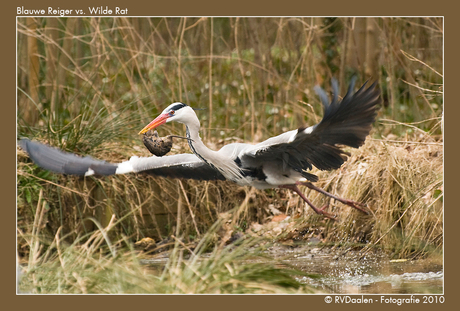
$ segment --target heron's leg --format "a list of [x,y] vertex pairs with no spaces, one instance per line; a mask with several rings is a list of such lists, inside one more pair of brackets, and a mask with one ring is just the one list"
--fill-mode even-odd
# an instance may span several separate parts
[[320,188],[313,185],[312,183],[308,182],[300,182],[300,181],[295,184],[302,185],[319,192],[336,200],[357,209],[362,212],[366,214],[370,214],[365,210],[362,208],[366,206],[364,204],[350,200],[341,198],[334,195]]
[[336,220],[335,216],[324,211],[325,209],[328,205],[326,205],[319,209],[312,204],[305,196],[300,190],[297,185],[282,185],[278,187],[281,188],[289,189],[297,193],[313,210],[318,214],[324,215],[326,217],[333,220]]

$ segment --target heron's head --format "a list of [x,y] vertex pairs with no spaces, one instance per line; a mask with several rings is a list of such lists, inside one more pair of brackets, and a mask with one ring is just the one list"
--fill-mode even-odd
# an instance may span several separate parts
[[191,107],[183,103],[177,102],[170,105],[157,117],[141,130],[138,134],[143,134],[150,130],[155,128],[167,122],[175,121],[186,124],[192,120],[196,119],[196,115]]

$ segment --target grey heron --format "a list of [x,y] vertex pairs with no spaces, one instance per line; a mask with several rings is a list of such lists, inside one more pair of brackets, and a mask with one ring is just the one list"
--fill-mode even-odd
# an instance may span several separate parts
[[353,92],[355,79],[352,79],[346,95],[340,100],[338,96],[338,82],[332,79],[333,97],[331,102],[325,91],[317,85],[315,89],[321,100],[324,112],[322,120],[318,124],[308,127],[304,126],[281,134],[256,144],[234,143],[226,145],[217,151],[207,148],[200,138],[200,121],[192,108],[184,103],[178,102],[171,104],[157,117],[138,133],[143,134],[165,123],[174,121],[182,123],[186,126],[186,134],[192,154],[182,154],[159,157],[153,156],[148,158],[133,156],[130,160],[119,163],[110,163],[87,156],[81,157],[26,139],[19,141],[22,147],[36,164],[46,169],[59,173],[78,175],[105,175],[135,173],[141,172],[157,176],[206,180],[228,180],[243,186],[251,186],[259,189],[276,188],[287,188],[297,193],[315,212],[331,219],[335,217],[325,211],[327,204],[321,208],[314,206],[301,191],[298,186],[303,185],[367,214],[363,204],[338,197],[311,184],[319,180],[317,176],[309,172],[314,166],[320,170],[338,169],[350,155],[343,150],[344,146],[359,148],[364,142],[370,131],[377,114],[380,93],[376,87],[376,82],[367,88],[365,83],[357,92]]

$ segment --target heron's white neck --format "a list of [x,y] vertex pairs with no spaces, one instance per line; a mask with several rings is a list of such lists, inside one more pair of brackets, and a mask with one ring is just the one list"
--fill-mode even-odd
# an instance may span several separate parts
[[188,143],[193,153],[201,159],[206,162],[211,162],[214,158],[218,157],[217,152],[206,147],[202,141],[199,134],[200,124],[199,120],[197,118],[192,122],[188,122],[184,125],[186,125],[186,136],[189,138]]
[[199,136],[200,123],[195,113],[192,117],[188,118],[187,122],[183,122],[186,126],[186,134],[189,139],[188,142],[192,152],[205,162],[219,170],[226,178],[235,181],[240,179],[243,177],[240,169],[230,155],[226,155],[210,149],[205,146],[201,139],[200,134]]

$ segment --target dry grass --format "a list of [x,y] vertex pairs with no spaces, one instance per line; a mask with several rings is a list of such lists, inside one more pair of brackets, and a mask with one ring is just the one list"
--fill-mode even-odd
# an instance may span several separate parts
[[431,140],[415,141],[408,143],[395,143],[382,140],[370,140],[346,162],[339,173],[331,175],[323,182],[331,192],[338,193],[343,197],[366,203],[372,215],[366,216],[359,215],[348,207],[341,206],[339,214],[341,221],[334,229],[327,233],[327,240],[349,242],[364,243],[367,247],[378,246],[393,252],[394,256],[403,258],[414,257],[434,251],[442,252],[443,215],[442,195],[443,191],[443,167],[442,144]]

